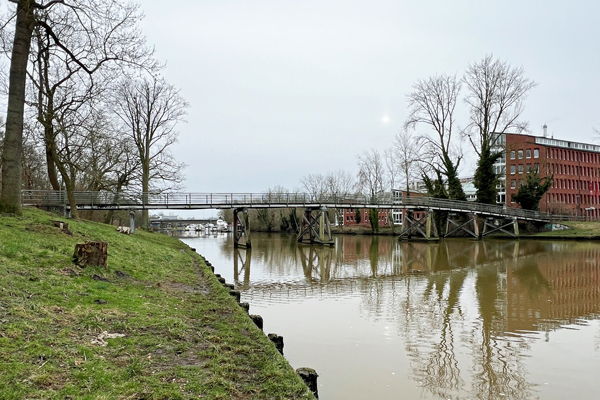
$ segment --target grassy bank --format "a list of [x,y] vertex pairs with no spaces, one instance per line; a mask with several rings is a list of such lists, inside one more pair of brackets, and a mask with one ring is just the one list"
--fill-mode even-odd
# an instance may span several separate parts
[[578,222],[567,221],[560,223],[569,227],[571,229],[565,230],[551,231],[538,233],[534,236],[543,237],[573,239],[600,239],[600,222]]
[[[178,240],[162,235],[140,231],[131,236],[120,234],[113,227],[97,223],[68,221],[71,234],[63,232],[51,222],[57,217],[38,210],[25,210],[24,217],[2,216],[0,222],[0,399],[243,399],[312,398],[306,387],[261,331],[256,327],[195,253]],[[91,240],[108,241],[108,270],[96,267],[82,269],[71,263],[74,245]]]

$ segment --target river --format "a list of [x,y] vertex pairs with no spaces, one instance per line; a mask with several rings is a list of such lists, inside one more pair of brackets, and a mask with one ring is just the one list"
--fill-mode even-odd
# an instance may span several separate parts
[[284,355],[293,367],[312,367],[319,373],[319,394],[321,399],[573,399],[597,399],[600,395],[600,243],[563,241],[447,240],[438,243],[398,242],[394,237],[336,236],[334,248],[297,245],[294,236],[253,233],[253,249],[234,249],[231,234],[207,235],[184,234],[181,239],[213,263],[215,270],[242,292],[242,301],[250,303],[250,313],[263,315],[265,333],[276,333],[284,337]]

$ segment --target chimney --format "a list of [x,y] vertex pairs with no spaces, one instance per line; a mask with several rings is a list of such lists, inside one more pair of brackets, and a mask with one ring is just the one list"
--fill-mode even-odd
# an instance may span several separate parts
[[545,137],[546,139],[547,135],[547,126],[545,123],[542,128],[543,128],[543,137]]

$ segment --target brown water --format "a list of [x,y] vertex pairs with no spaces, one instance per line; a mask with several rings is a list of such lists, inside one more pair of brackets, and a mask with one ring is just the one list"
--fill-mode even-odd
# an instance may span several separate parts
[[319,374],[320,399],[600,399],[600,242],[448,240],[433,244],[400,242],[391,237],[337,236],[335,248],[298,246],[293,236],[253,234],[253,249],[234,250],[231,236],[185,237],[181,239],[213,263],[217,272],[242,291],[242,300],[251,303],[251,313],[263,315],[265,332],[284,336],[286,357],[294,368],[306,366],[315,368]]

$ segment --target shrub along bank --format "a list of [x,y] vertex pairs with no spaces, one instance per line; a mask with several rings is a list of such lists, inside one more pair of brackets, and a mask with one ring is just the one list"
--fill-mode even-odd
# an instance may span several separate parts
[[[70,233],[63,231],[52,222],[57,216],[28,208],[22,217],[0,216],[0,399],[182,399],[195,398],[218,399],[243,399],[314,398],[307,388],[285,360],[211,273],[198,255],[178,240],[160,234],[138,231],[131,236],[118,233],[115,227],[98,223],[68,221]],[[72,263],[75,244],[94,240],[108,242],[108,268],[95,267],[79,268]]]

